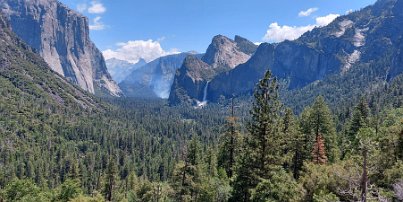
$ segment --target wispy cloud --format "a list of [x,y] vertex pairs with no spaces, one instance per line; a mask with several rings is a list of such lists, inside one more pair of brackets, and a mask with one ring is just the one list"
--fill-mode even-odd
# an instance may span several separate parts
[[114,58],[127,61],[131,63],[137,63],[141,58],[148,62],[163,56],[179,53],[178,49],[173,49],[168,51],[164,50],[161,46],[160,41],[156,40],[149,40],[135,40],[117,44],[117,48],[113,50],[112,49],[108,49],[103,52],[105,59],[109,59]]
[[82,13],[96,14],[94,18],[93,14],[92,16],[89,16],[91,20],[89,26],[90,30],[97,30],[95,31],[103,30],[107,27],[106,26],[102,21],[102,13],[103,15],[106,11],[107,10],[100,0],[92,0],[90,3],[90,5],[88,5],[88,1],[81,1],[83,2],[76,5],[76,10],[81,13]]
[[98,16],[94,18],[92,23],[89,26],[90,30],[104,30],[106,28],[105,24],[101,21],[102,17],[100,16]]
[[336,14],[329,14],[329,15],[318,17],[315,19],[316,23],[312,25],[300,26],[296,26],[280,25],[276,22],[270,24],[268,29],[264,37],[263,38],[264,41],[269,42],[280,42],[286,40],[294,40],[298,38],[305,33],[305,32],[310,31],[316,27],[320,27],[325,26],[332,22],[332,21],[340,15]]
[[77,7],[77,11],[81,13],[84,13],[86,11],[88,7],[86,3],[80,3],[82,4],[78,4]]
[[318,8],[310,8],[304,11],[300,11],[298,15],[300,17],[307,17],[314,13],[314,12],[318,11]]
[[104,5],[100,2],[94,0],[94,1],[91,2],[91,5],[88,9],[88,13],[95,14],[101,14],[106,12],[106,9]]

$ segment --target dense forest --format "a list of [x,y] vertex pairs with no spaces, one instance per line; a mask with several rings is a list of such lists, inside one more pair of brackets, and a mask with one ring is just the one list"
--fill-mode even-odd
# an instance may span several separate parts
[[[333,104],[328,105],[323,97],[319,96],[298,114],[282,103],[279,94],[279,83],[268,71],[265,76],[256,86],[252,104],[245,100],[233,100],[223,104],[211,104],[201,110],[183,106],[171,107],[164,101],[92,98],[86,111],[80,106],[61,107],[42,97],[40,93],[32,93],[37,87],[21,81],[1,79],[0,95],[9,99],[1,99],[0,108],[1,139],[0,146],[0,196],[2,201],[359,201],[382,201],[403,200],[403,109],[401,105],[402,90],[400,85],[385,86],[381,91],[363,96],[350,106]],[[15,75],[7,75],[11,78],[19,78]]]

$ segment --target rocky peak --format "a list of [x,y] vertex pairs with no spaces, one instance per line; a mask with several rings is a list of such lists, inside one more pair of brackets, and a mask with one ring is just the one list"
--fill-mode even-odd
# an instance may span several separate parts
[[237,66],[237,65],[245,63],[251,56],[257,47],[251,42],[241,37],[237,36],[233,40],[221,35],[213,37],[212,41],[203,57],[200,59],[194,56],[190,56],[186,57],[180,69],[178,70],[173,83],[169,100],[171,104],[190,103],[198,105],[197,103],[201,103],[206,104],[208,100],[209,96],[207,92],[209,88],[209,82],[218,74],[227,72]]
[[250,55],[254,54],[258,46],[256,45],[252,42],[240,36],[236,35],[235,37],[235,41],[237,45],[238,48],[243,52],[249,55]]
[[219,35],[214,37],[205,54],[202,58],[203,61],[208,64],[219,72],[224,72],[232,69],[238,65],[246,62],[250,58],[251,54],[249,53],[243,52],[236,42],[222,35]]
[[68,8],[64,5],[56,0],[0,0],[0,10],[8,19],[14,32],[24,41],[39,53],[54,71],[65,77],[69,81],[80,86],[84,90],[101,95],[110,95],[119,96],[121,92],[117,84],[113,81],[106,68],[105,62],[101,53],[89,38],[89,30],[88,19],[80,14]]

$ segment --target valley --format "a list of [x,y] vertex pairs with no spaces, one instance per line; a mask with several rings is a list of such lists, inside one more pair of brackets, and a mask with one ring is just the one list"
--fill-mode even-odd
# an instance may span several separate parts
[[[215,34],[203,54],[195,51],[159,50],[159,54],[127,60],[107,57],[105,51],[100,51],[90,37],[95,25],[84,13],[92,17],[106,12],[99,0],[90,2],[91,7],[79,12],[56,0],[0,0],[0,201],[58,201],[62,202],[125,201],[197,201],[231,202],[240,201],[282,201],[286,202],[307,201],[403,201],[403,0],[379,0],[367,7],[338,16],[326,25],[319,25],[291,40],[257,43],[237,35],[233,38]],[[139,52],[149,52],[142,47]]]

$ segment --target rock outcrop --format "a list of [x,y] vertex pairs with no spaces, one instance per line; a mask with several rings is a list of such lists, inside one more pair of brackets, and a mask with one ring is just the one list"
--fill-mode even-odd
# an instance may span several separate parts
[[209,97],[207,94],[208,90],[208,84],[213,78],[221,73],[227,72],[239,65],[246,62],[257,48],[253,43],[241,37],[236,36],[234,41],[222,35],[219,35],[214,37],[206,52],[201,59],[192,56],[188,56],[181,67],[177,72],[172,86],[169,101],[172,105],[185,104],[197,105],[201,103],[206,103]]
[[56,0],[0,0],[0,7],[2,12],[8,19],[14,32],[44,58],[51,68],[71,82],[79,86],[86,91],[100,95],[108,95],[119,96],[121,93],[120,89],[112,79],[107,70],[104,59],[101,53],[89,38],[89,32],[88,19],[80,14],[68,8],[64,5]]

